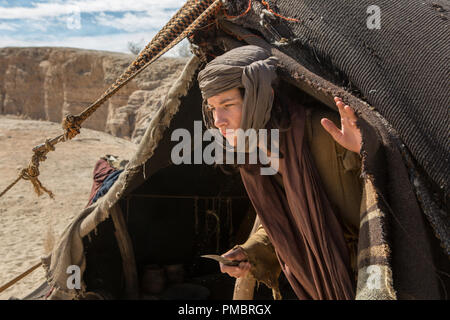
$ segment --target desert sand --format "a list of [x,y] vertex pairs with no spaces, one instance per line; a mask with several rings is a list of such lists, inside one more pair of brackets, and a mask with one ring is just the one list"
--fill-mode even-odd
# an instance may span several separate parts
[[[46,195],[38,197],[29,181],[21,180],[0,199],[0,286],[17,276],[40,261],[40,257],[49,250],[73,218],[86,206],[92,184],[92,172],[97,159],[107,154],[117,155],[122,159],[130,159],[136,149],[137,145],[128,140],[111,136],[106,133],[83,128],[81,134],[71,141],[58,144],[55,151],[49,153],[46,161],[40,164],[40,180],[44,186],[55,194],[53,201]],[[28,120],[14,116],[0,115],[0,189],[2,190],[10,183],[15,180],[20,169],[27,166],[32,154],[31,150],[35,146],[62,133],[62,129],[58,123],[34,120]],[[40,267],[10,288],[0,294],[0,299],[8,299],[12,296],[21,298],[28,294],[45,280],[44,269]]]

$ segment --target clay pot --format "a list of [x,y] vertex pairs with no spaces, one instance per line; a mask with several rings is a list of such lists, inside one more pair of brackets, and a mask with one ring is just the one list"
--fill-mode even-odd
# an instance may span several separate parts
[[183,264],[175,264],[171,265],[166,265],[165,267],[167,278],[170,283],[175,284],[182,283],[184,280],[184,269]]
[[158,294],[162,292],[165,288],[166,280],[164,269],[159,267],[156,265],[149,265],[144,267],[143,274],[141,282],[141,286],[143,291],[148,294]]

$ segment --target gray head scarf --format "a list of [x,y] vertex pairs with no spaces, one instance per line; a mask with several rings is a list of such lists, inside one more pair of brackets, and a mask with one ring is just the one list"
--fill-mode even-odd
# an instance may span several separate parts
[[209,98],[222,92],[235,88],[245,88],[245,94],[243,101],[243,105],[241,127],[244,131],[251,128],[258,130],[264,128],[270,118],[274,95],[272,88],[272,84],[277,77],[276,70],[277,59],[264,49],[257,46],[249,45],[236,48],[227,52],[211,61],[206,66],[198,75],[198,81],[203,97],[205,101]]

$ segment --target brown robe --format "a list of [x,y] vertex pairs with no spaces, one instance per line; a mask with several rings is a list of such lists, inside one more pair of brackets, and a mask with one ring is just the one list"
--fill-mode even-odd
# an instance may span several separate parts
[[291,116],[291,127],[288,131],[280,133],[280,153],[284,157],[280,159],[279,168],[285,190],[276,181],[274,176],[262,176],[257,168],[244,167],[240,169],[242,178],[249,196],[264,227],[274,247],[283,271],[299,299],[354,299],[354,293],[348,251],[344,238],[342,228],[326,196],[309,150],[304,142],[305,118],[305,111],[302,106],[289,103],[289,109]]

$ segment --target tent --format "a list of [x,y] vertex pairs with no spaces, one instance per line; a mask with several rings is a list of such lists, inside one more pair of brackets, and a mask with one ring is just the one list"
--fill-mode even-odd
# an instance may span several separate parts
[[[450,100],[444,65],[449,48],[448,7],[443,1],[378,1],[377,5],[381,12],[381,29],[369,27],[371,1],[310,1],[280,0],[276,1],[239,0],[224,1],[221,10],[188,37],[196,53],[168,94],[165,102],[149,125],[136,153],[109,192],[95,203],[82,211],[66,229],[52,253],[42,260],[47,273],[47,281],[25,299],[83,299],[91,292],[108,292],[103,297],[124,298],[139,298],[139,282],[144,264],[163,264],[184,263],[192,276],[203,277],[212,297],[219,292],[232,299],[233,283],[217,276],[217,264],[200,258],[199,254],[223,252],[247,237],[254,215],[238,174],[224,174],[218,167],[205,165],[175,165],[170,162],[171,151],[176,142],[171,141],[171,132],[182,127],[193,133],[193,121],[201,119],[201,98],[196,79],[197,72],[213,57],[236,46],[254,44],[270,50],[280,61],[279,72],[284,86],[291,88],[292,95],[318,106],[334,108],[333,96],[338,95],[356,110],[361,120],[364,187],[358,245],[358,266],[357,299],[444,299],[449,286],[449,264],[450,232],[448,215],[449,175],[448,107]],[[83,281],[80,289],[67,289],[67,268],[72,265],[80,266]],[[221,291],[213,288],[218,282],[223,281]]]

